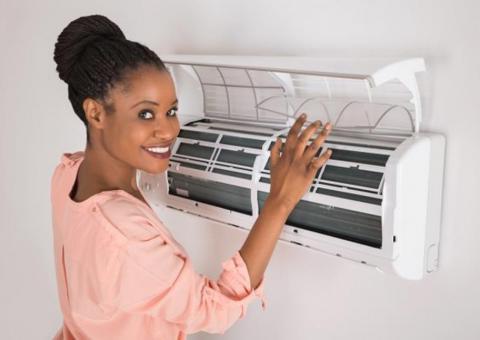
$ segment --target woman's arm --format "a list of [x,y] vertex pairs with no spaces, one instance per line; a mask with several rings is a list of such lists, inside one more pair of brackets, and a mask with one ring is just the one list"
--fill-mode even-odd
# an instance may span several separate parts
[[321,121],[316,121],[309,126],[299,135],[307,115],[302,115],[297,120],[288,133],[287,139],[281,155],[281,141],[278,137],[271,151],[270,163],[271,175],[271,189],[262,209],[245,242],[239,252],[247,266],[252,288],[256,287],[261,281],[281,231],[289,215],[311,184],[314,177],[318,170],[330,157],[332,151],[324,152],[319,158],[314,157],[324,142],[331,129],[331,125],[327,123],[318,136],[308,147],[307,144],[311,136],[321,125]]

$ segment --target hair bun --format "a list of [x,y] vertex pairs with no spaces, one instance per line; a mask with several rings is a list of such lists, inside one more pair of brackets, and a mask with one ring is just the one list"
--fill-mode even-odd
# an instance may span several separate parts
[[57,65],[56,69],[59,74],[60,79],[68,83],[69,78],[74,66],[88,45],[97,40],[102,39],[108,39],[112,40],[119,39],[126,39],[124,34],[116,24],[106,17],[101,15],[91,15],[77,18],[68,24],[59,35],[54,50],[54,60]]

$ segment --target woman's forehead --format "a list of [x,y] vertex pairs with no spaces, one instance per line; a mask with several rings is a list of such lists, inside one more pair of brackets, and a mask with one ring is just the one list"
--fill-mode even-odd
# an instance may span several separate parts
[[160,70],[154,67],[143,67],[130,73],[125,79],[120,86],[116,87],[114,91],[112,91],[112,100],[130,103],[134,101],[149,100],[157,102],[162,102],[166,105],[170,105],[176,98],[174,83],[169,73],[165,70]]

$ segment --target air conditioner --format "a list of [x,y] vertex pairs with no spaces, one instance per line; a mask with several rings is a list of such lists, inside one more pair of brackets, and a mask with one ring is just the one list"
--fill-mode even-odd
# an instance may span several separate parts
[[333,150],[331,157],[316,175],[309,189],[290,215],[280,236],[281,240],[358,262],[385,272],[391,272],[408,279],[419,279],[438,269],[438,256],[445,141],[442,135],[419,130],[423,111],[416,74],[425,70],[424,60],[419,58],[387,63],[383,60],[321,59],[310,58],[183,55],[170,55],[162,58],[173,76],[180,104],[181,130],[173,149],[168,171],[157,175],[137,170],[137,182],[147,200],[154,206],[166,206],[246,229],[251,229],[270,189],[269,153],[277,135],[284,140],[288,131],[299,114],[306,111],[310,120],[330,121],[334,127],[324,146]]

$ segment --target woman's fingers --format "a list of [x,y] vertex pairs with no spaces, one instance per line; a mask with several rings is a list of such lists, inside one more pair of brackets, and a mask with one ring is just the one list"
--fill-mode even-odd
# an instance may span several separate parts
[[[324,142],[331,130],[331,124],[327,123],[312,143],[307,148],[307,145],[311,137],[314,133],[321,125],[321,121],[318,120],[309,125],[306,129],[302,130],[303,125],[306,119],[306,114],[303,114],[298,117],[291,129],[289,130],[282,154],[282,157],[286,158],[289,162],[296,159],[302,159],[305,163],[305,165],[310,166],[313,158]],[[282,145],[281,139],[277,137],[274,145],[271,150],[270,165],[271,169],[277,166],[280,159],[280,149]]]
[[307,165],[317,153],[317,152],[323,144],[325,141],[331,130],[331,123],[327,123],[322,130],[314,140],[305,151],[303,155],[304,160],[307,162]]
[[294,159],[301,159],[305,151],[307,145],[312,135],[321,125],[321,121],[317,120],[309,125],[302,133],[299,137],[297,141],[297,144],[295,148],[295,152]]
[[318,158],[314,158],[310,163],[307,170],[310,177],[313,178],[319,169],[323,166],[330,157],[332,153],[333,152],[329,149],[325,151]]
[[297,145],[298,134],[299,134],[304,123],[306,119],[306,114],[302,114],[302,115],[298,117],[293,126],[289,130],[285,144],[284,156],[282,157],[286,157],[289,161],[293,157],[296,145]]
[[277,164],[280,158],[280,151],[282,144],[282,140],[278,137],[277,136],[275,143],[270,152],[270,168],[271,170],[276,167]]

